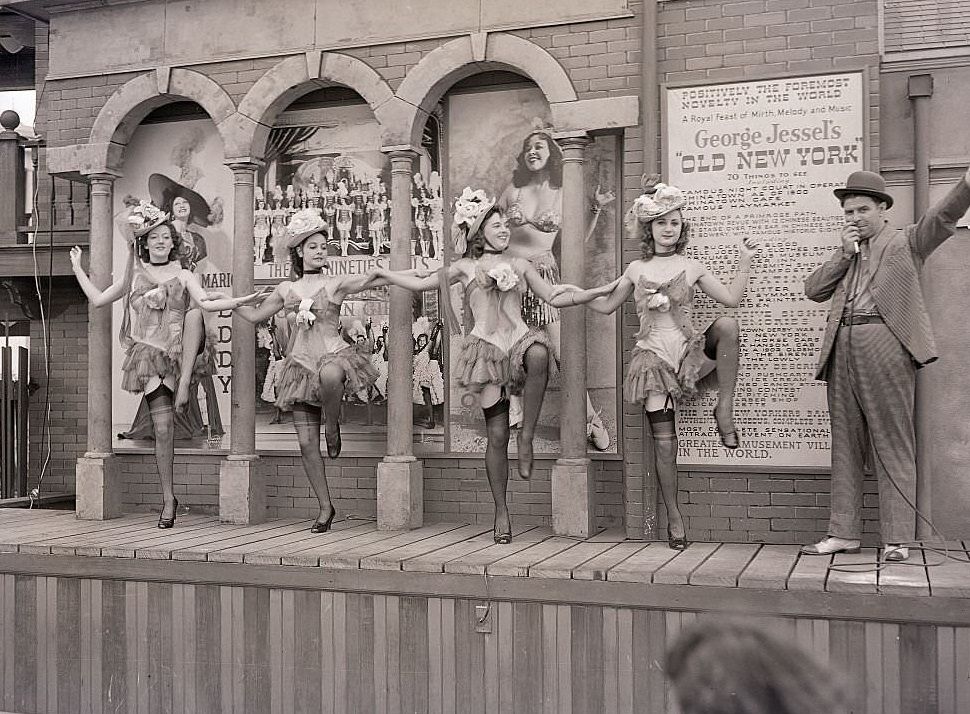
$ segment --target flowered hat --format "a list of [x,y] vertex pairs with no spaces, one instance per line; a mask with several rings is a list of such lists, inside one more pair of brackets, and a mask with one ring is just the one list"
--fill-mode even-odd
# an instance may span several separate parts
[[283,249],[289,250],[298,246],[308,237],[316,233],[328,234],[328,225],[321,216],[319,208],[307,208],[296,212],[292,215],[285,231],[283,242]]
[[459,255],[464,254],[467,247],[467,238],[474,235],[480,228],[489,210],[495,205],[495,201],[488,198],[484,190],[474,190],[469,187],[465,187],[460,197],[455,200],[453,210],[453,221],[457,229],[455,233],[455,250]]
[[658,174],[642,178],[643,193],[635,200],[628,213],[634,216],[642,222],[648,222],[681,208],[686,204],[686,199],[683,193],[679,188],[660,183]]
[[169,214],[163,211],[153,204],[149,202],[142,200],[137,205],[133,206],[127,217],[127,223],[130,226],[135,238],[139,238],[145,235],[155,227],[169,220]]

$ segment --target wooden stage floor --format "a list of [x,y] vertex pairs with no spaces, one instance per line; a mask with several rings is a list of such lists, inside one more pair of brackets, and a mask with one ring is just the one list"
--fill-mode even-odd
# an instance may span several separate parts
[[[748,595],[752,603],[765,600],[782,615],[814,614],[818,607],[845,616],[876,603],[890,606],[883,615],[889,619],[947,621],[942,601],[967,600],[953,617],[959,622],[970,619],[970,557],[963,542],[948,543],[952,556],[963,561],[945,560],[938,553],[914,551],[909,563],[877,565],[878,549],[865,547],[859,555],[799,556],[798,546],[726,543],[692,543],[685,552],[672,551],[664,542],[627,541],[619,531],[606,531],[585,540],[555,536],[547,527],[514,527],[512,544],[496,545],[487,526],[440,522],[410,531],[378,531],[373,521],[339,520],[328,534],[310,534],[309,521],[279,520],[252,526],[221,525],[214,516],[181,513],[173,530],[158,530],[154,514],[131,514],[111,521],[80,521],[70,511],[0,509],[0,571],[178,581],[239,582],[257,585],[422,593],[445,584],[457,594],[501,596],[488,585],[500,581],[510,598],[600,602],[652,607],[651,586],[660,594],[663,607],[696,607],[701,603],[684,593],[706,591],[704,600],[743,603]],[[912,597],[926,598],[917,613],[912,609]],[[852,595],[854,599],[819,600],[819,596]],[[669,601],[672,585],[680,593],[679,600]],[[422,586],[421,576],[440,577]],[[638,588],[609,589],[608,584]],[[581,589],[568,590],[566,581]],[[937,600],[941,607],[926,607]]]

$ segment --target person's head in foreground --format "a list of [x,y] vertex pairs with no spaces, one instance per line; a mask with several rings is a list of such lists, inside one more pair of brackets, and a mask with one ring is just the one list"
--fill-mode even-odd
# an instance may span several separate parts
[[681,714],[840,714],[845,711],[842,691],[833,674],[815,660],[808,652],[757,627],[737,622],[722,623],[706,620],[685,629],[667,652],[666,671],[672,685]]

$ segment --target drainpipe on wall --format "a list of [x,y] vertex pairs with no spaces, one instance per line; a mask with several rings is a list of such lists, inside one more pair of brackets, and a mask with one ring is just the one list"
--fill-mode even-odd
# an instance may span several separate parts
[[[933,78],[931,74],[910,75],[908,82],[908,97],[913,105],[914,149],[914,194],[913,221],[917,222],[929,207],[930,159],[930,102],[933,92]],[[916,435],[916,464],[917,468],[916,503],[920,513],[928,519],[932,519],[931,469],[932,465],[932,438],[927,420],[932,411],[929,401],[930,396],[925,386],[926,374],[917,371],[914,413],[914,420]],[[917,539],[925,539],[931,536],[930,525],[917,515],[916,522]]]

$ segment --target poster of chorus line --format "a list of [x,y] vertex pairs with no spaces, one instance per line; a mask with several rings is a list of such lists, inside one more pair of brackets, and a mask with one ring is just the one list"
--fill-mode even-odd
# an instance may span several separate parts
[[701,330],[719,316],[732,313],[740,320],[742,352],[735,413],[741,432],[741,447],[732,453],[720,446],[711,416],[717,393],[702,393],[679,412],[681,463],[778,467],[829,466],[829,427],[823,383],[814,381],[815,362],[828,308],[805,299],[801,282],[838,246],[843,211],[832,193],[852,171],[864,168],[864,100],[862,72],[665,89],[664,179],[685,190],[689,198],[684,214],[692,229],[688,255],[698,259],[724,281],[733,280],[738,260],[738,243],[746,234],[757,238],[762,247],[755,260],[745,299],[737,310],[725,309],[699,294],[693,319]]

